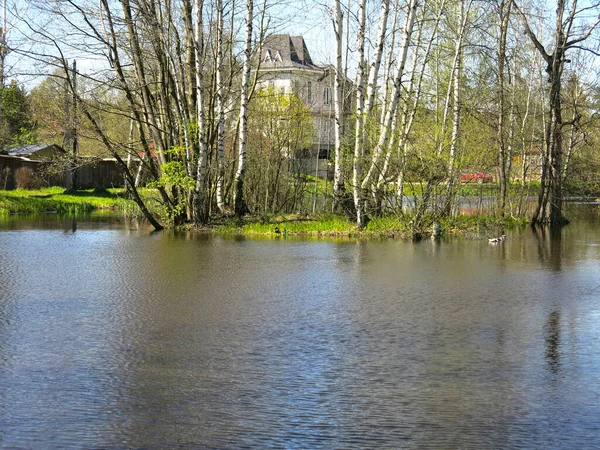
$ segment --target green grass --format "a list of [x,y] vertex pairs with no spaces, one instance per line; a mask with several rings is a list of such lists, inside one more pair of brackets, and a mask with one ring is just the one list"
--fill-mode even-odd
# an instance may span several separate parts
[[[332,214],[321,214],[312,216],[286,215],[255,217],[246,218],[242,221],[232,219],[224,224],[214,227],[213,231],[220,233],[228,233],[258,235],[272,235],[345,236],[371,238],[386,237],[409,238],[419,231],[421,236],[426,236],[431,230],[433,217],[423,217],[421,230],[415,230],[413,226],[413,217],[409,215],[398,217],[378,217],[371,220],[363,230],[359,230],[353,222],[349,222],[345,216]],[[466,232],[484,232],[505,226],[509,227],[526,225],[525,218],[508,219],[503,221],[492,215],[460,215],[441,220],[441,226],[443,234],[460,234]]]
[[135,204],[124,197],[125,193],[123,189],[91,190],[81,190],[74,192],[67,192],[64,188],[56,187],[50,187],[37,190],[27,190],[21,189],[10,191],[0,191],[0,215],[17,214],[33,214],[46,213],[69,214],[73,215],[90,213],[96,210],[111,210],[121,213],[134,210]]
[[[500,189],[498,182],[491,182],[482,184],[474,183],[461,183],[458,187],[457,194],[460,196],[477,196],[481,195],[486,196],[495,196],[499,195]],[[522,186],[519,182],[512,182],[507,185],[507,195],[519,195],[524,191],[534,194],[538,192],[540,188],[540,182],[528,182],[524,188]]]
[[214,231],[222,233],[263,234],[276,234],[275,228],[278,228],[281,234],[307,235],[328,235],[332,236],[337,235],[351,235],[356,233],[356,228],[354,224],[347,221],[345,217],[341,215],[329,214],[321,214],[308,217],[301,215],[279,215],[247,218],[242,221],[232,219],[221,225],[215,227]]

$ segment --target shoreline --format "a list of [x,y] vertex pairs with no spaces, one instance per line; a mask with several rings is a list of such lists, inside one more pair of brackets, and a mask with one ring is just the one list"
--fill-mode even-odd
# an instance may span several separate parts
[[[528,223],[525,217],[510,217],[499,220],[492,211],[481,211],[474,213],[461,214],[445,218],[439,218],[432,215],[425,215],[419,218],[416,224],[414,215],[408,213],[372,218],[364,229],[360,229],[344,215],[331,213],[299,214],[249,215],[240,220],[230,216],[217,217],[212,224],[198,227],[191,224],[166,228],[221,234],[229,234],[263,236],[281,236],[380,239],[417,239],[426,238],[432,235],[434,220],[439,222],[440,235],[457,235],[473,233],[482,234],[499,235],[504,228],[521,227]],[[86,215],[100,212],[113,213],[124,218],[131,217],[140,217],[136,204],[125,197],[125,191],[121,188],[101,190],[93,189],[70,192],[62,188],[53,187],[33,190],[0,191],[0,217],[24,215],[50,215],[69,216]]]

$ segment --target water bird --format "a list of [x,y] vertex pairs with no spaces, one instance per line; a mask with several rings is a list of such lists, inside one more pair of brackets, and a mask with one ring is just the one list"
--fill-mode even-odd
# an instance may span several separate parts
[[488,240],[489,243],[496,243],[501,242],[506,239],[506,235],[502,235],[498,237],[490,238]]
[[279,234],[281,233],[278,227],[276,227],[274,228],[274,232],[275,234]]

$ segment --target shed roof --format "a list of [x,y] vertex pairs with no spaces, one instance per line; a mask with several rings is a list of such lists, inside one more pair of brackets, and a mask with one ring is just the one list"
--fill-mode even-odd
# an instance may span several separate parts
[[11,156],[23,156],[27,157],[32,155],[37,152],[50,148],[64,153],[65,151],[63,148],[55,144],[43,145],[45,144],[33,144],[29,145],[18,146],[12,147],[6,150],[5,153]]

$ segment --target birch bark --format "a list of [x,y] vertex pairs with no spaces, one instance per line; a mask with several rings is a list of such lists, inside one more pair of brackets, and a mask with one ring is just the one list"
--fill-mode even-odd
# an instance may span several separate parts
[[246,169],[247,122],[248,96],[248,89],[250,77],[252,42],[253,16],[253,0],[247,0],[246,5],[246,28],[244,54],[242,76],[240,91],[239,133],[238,166],[235,177],[235,187],[234,208],[236,216],[240,217],[247,213],[247,206],[244,197],[244,185]]
[[345,190],[344,185],[344,179],[342,155],[343,111],[344,113],[343,96],[343,73],[342,60],[343,18],[340,0],[335,0],[335,6],[334,28],[336,39],[336,60],[334,94],[334,120],[335,122],[334,135],[335,142],[334,147],[334,202],[338,204]]

